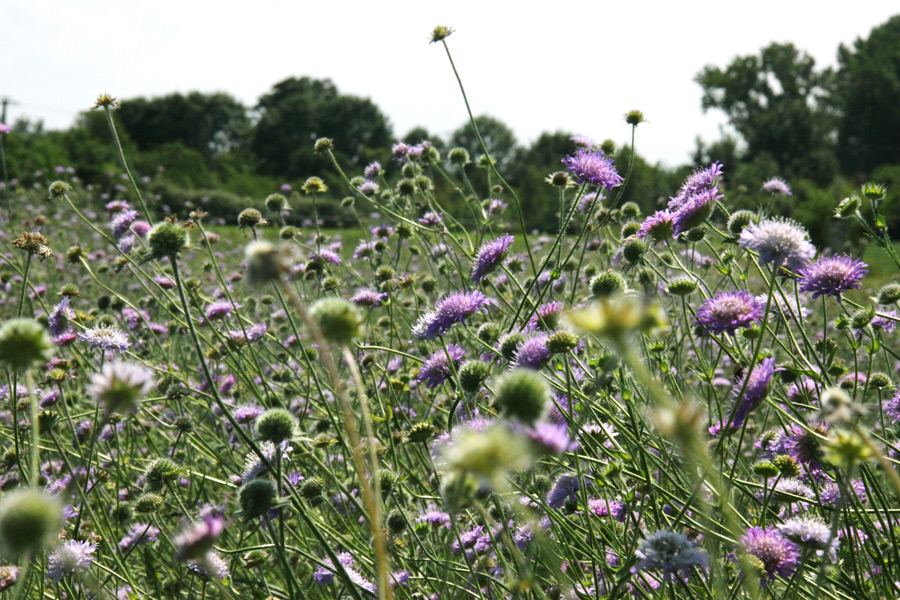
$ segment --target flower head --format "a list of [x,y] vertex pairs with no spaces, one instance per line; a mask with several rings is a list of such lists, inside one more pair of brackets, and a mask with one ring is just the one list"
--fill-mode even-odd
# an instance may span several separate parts
[[821,557],[827,549],[829,560],[833,563],[837,563],[837,550],[841,541],[836,536],[832,538],[829,526],[815,515],[790,519],[777,527],[782,536],[802,547],[814,548]]
[[664,581],[670,581],[673,575],[683,574],[687,575],[696,569],[703,569],[708,563],[708,555],[683,534],[664,530],[660,530],[650,535],[641,542],[639,547],[635,553],[641,560],[630,568],[632,573],[637,573],[641,571],[654,572],[662,572]]
[[471,279],[477,283],[481,281],[484,277],[498,266],[507,256],[508,250],[514,239],[513,236],[507,234],[488,242],[481,246],[476,255],[471,274]]
[[241,305],[233,303],[229,301],[217,301],[209,304],[205,307],[204,312],[206,319],[210,321],[221,319],[226,317],[232,313],[234,309],[241,308]]
[[432,339],[447,332],[455,323],[464,321],[475,313],[485,310],[489,300],[478,290],[469,292],[453,292],[438,302],[434,310],[422,315],[414,327],[413,332],[414,337],[421,339]]
[[676,235],[703,224],[710,216],[715,207],[717,201],[723,197],[716,187],[700,190],[685,197],[675,210],[672,220],[673,230]]
[[674,215],[667,209],[665,210],[657,211],[652,215],[646,218],[642,224],[637,234],[639,238],[644,239],[648,237],[654,241],[659,241],[671,238],[674,232]]
[[734,409],[730,424],[731,429],[737,429],[741,428],[750,412],[768,393],[769,388],[775,369],[775,358],[766,358],[750,373],[749,377],[743,377],[734,384],[732,391],[736,401],[738,403]]
[[762,191],[774,194],[778,194],[786,196],[791,196],[792,192],[786,181],[779,177],[774,177],[762,184],[761,191]]
[[135,409],[142,398],[148,394],[153,385],[153,376],[150,370],[138,364],[123,361],[107,362],[100,372],[93,375],[91,382],[86,391],[95,402],[105,408],[107,414],[115,412],[129,412]]
[[536,370],[541,368],[550,358],[550,351],[548,347],[549,336],[543,334],[539,334],[524,342],[519,348],[515,358],[515,367],[532,369]]
[[46,576],[52,581],[58,582],[66,575],[83,572],[90,567],[93,554],[97,545],[84,541],[69,540],[52,551],[48,557]]
[[214,544],[224,529],[224,520],[219,515],[207,514],[205,518],[194,526],[176,536],[174,543],[176,550],[176,557],[180,560],[199,559],[211,550]]
[[861,280],[868,272],[868,266],[860,260],[846,255],[822,257],[798,271],[801,291],[813,292],[813,298],[817,298],[822,295],[829,295],[841,299],[841,293],[851,289],[859,289]]
[[429,389],[433,389],[441,385],[451,376],[452,372],[451,361],[455,367],[461,361],[466,352],[459,346],[451,343],[447,345],[446,350],[441,349],[432,354],[425,362],[421,368],[417,377],[417,381],[426,385]]
[[622,184],[624,180],[617,172],[612,158],[607,158],[602,150],[590,151],[582,147],[577,149],[575,154],[565,157],[562,161],[571,173],[577,176],[578,183],[590,183],[596,185],[602,185],[609,190]]
[[740,234],[739,243],[741,247],[758,253],[762,264],[782,265],[791,270],[795,271],[805,265],[814,257],[816,252],[815,248],[809,241],[807,232],[799,225],[791,220],[780,218],[771,218],[758,223],[751,223],[744,228]]
[[725,332],[733,334],[739,329],[754,325],[762,316],[764,307],[759,300],[744,290],[727,292],[721,291],[714,297],[705,301],[697,311],[697,325],[707,334],[717,334]]
[[788,577],[795,571],[799,563],[799,550],[796,544],[786,538],[773,527],[763,529],[759,527],[752,527],[741,539],[741,547],[745,553],[756,558],[761,562],[767,577],[772,580],[777,575]]
[[362,289],[357,292],[357,294],[350,298],[350,301],[359,306],[375,307],[379,306],[388,298],[388,294],[374,291],[370,289]]
[[99,326],[78,333],[78,339],[89,343],[91,350],[100,349],[104,351],[110,351],[125,352],[131,345],[126,334],[117,328],[110,326]]

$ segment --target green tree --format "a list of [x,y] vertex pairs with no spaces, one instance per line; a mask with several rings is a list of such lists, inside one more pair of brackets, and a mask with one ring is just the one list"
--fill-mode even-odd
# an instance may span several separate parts
[[759,55],[738,57],[725,69],[710,65],[701,70],[696,79],[703,89],[702,106],[704,111],[714,108],[724,111],[731,124],[746,142],[745,158],[751,160],[765,154],[770,155],[788,176],[809,178],[820,183],[829,182],[836,167],[833,138],[835,116],[830,104],[830,93],[834,86],[834,73],[829,69],[818,71],[814,59],[791,44],[774,43],[762,49]]
[[[513,155],[517,147],[517,140],[511,129],[499,119],[486,115],[475,116],[475,123],[489,153],[496,162],[497,168],[503,173],[505,169],[513,163],[514,159]],[[461,147],[467,149],[474,162],[484,153],[471,122],[467,122],[452,133],[449,142],[450,147]]]
[[900,164],[900,144],[896,138],[900,127],[900,16],[894,16],[883,24],[873,29],[867,39],[857,39],[851,48],[841,45],[838,52],[839,69],[837,75],[837,103],[841,111],[838,129],[838,155],[845,173],[870,173],[879,165]]
[[122,101],[116,115],[123,128],[142,151],[155,149],[165,145],[179,143],[185,147],[197,151],[210,160],[241,144],[249,132],[250,122],[246,107],[230,95],[223,93],[206,94],[198,92],[191,92],[186,95],[176,93],[160,97],[147,99],[142,97]]
[[256,157],[262,173],[287,177],[303,177],[315,174],[323,168],[323,161],[313,153],[316,138],[327,137],[334,139],[335,153],[345,166],[359,166],[376,157],[382,157],[389,149],[392,138],[392,128],[387,118],[370,99],[341,94],[329,79],[291,78],[277,83],[271,91],[261,97],[255,109],[259,118],[251,135],[250,148]]

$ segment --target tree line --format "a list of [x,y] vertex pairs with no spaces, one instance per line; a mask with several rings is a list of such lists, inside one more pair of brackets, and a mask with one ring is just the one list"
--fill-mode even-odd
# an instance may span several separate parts
[[[702,89],[702,109],[723,111],[734,131],[709,144],[697,141],[690,164],[671,169],[648,163],[622,143],[612,152],[622,172],[631,167],[631,179],[622,201],[636,201],[645,212],[661,207],[689,170],[717,159],[725,164],[729,191],[751,207],[760,200],[760,183],[777,175],[790,181],[796,197],[773,208],[789,216],[822,224],[812,234],[827,244],[828,214],[839,196],[864,179],[876,179],[893,186],[900,178],[900,19],[897,15],[848,47],[839,46],[837,68],[818,68],[811,56],[789,43],[772,43],[753,55],[737,57],[725,66],[706,65],[695,78]],[[344,94],[328,79],[291,77],[279,82],[250,108],[228,94],[198,92],[122,100],[115,114],[121,139],[138,172],[149,177],[161,202],[177,207],[205,194],[220,193],[223,207],[253,199],[257,202],[287,182],[295,188],[311,175],[322,176],[331,187],[332,205],[325,201],[324,215],[340,220],[339,199],[347,191],[329,165],[314,150],[314,141],[321,137],[333,138],[335,154],[351,175],[375,159],[391,169],[390,147],[398,138],[414,144],[427,139],[442,153],[461,146],[474,158],[466,170],[476,195],[491,196],[478,165],[482,151],[471,124],[463,124],[445,140],[420,127],[398,137],[386,115],[370,99]],[[105,118],[98,112],[84,112],[67,131],[45,131],[40,122],[18,121],[6,142],[7,171],[25,185],[35,172],[71,165],[83,182],[106,186],[117,165]],[[496,117],[483,115],[476,119],[485,143],[509,182],[519,189],[529,228],[555,227],[558,211],[554,190],[544,182],[549,174],[562,168],[560,159],[575,150],[571,132],[546,132],[530,144],[522,145],[508,126]],[[435,178],[435,183],[451,203],[459,192]]]

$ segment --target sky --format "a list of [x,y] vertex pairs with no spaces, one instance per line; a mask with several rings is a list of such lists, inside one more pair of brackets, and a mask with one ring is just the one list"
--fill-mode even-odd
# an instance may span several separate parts
[[718,139],[727,121],[720,111],[702,112],[696,74],[707,64],[725,67],[734,57],[755,54],[771,42],[791,42],[814,57],[818,66],[835,66],[838,45],[849,44],[900,11],[897,0],[826,4],[793,0],[741,2],[660,1],[520,2],[482,0],[384,2],[283,0],[230,1],[164,0],[1,0],[0,5],[0,97],[9,97],[8,123],[22,117],[42,120],[47,128],[65,128],[103,92],[122,99],[193,91],[229,93],[250,107],[276,83],[292,75],[331,79],[341,92],[370,98],[388,116],[398,137],[418,125],[444,138],[467,120],[465,105],[441,44],[428,44],[434,25],[446,25],[456,30],[447,40],[475,114],[489,114],[505,122],[525,145],[546,131],[566,131],[601,140],[628,141],[631,130],[622,117],[628,110],[641,109],[649,122],[638,127],[636,149],[645,158],[671,167],[687,163],[698,136],[707,141]]

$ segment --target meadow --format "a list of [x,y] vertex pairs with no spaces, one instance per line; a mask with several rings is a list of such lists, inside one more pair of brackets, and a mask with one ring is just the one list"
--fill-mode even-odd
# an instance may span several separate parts
[[[299,190],[263,194],[231,223],[216,218],[213,204],[200,202],[186,214],[167,214],[149,182],[133,176],[115,133],[116,99],[101,94],[95,109],[107,115],[121,163],[118,184],[107,189],[86,185],[63,167],[29,185],[2,189],[3,259],[0,270],[0,590],[8,598],[215,598],[602,599],[887,599],[900,597],[898,427],[900,259],[881,210],[889,189],[871,182],[834,206],[834,220],[853,221],[866,238],[859,257],[813,246],[805,227],[770,211],[774,201],[792,196],[789,181],[762,180],[757,210],[730,208],[727,163],[703,164],[651,215],[622,199],[632,170],[617,171],[612,152],[583,137],[544,183],[557,197],[560,230],[552,235],[526,231],[517,191],[506,184],[495,157],[398,140],[391,149],[396,175],[375,161],[359,172],[345,171],[327,137],[314,142],[321,164],[339,176],[356,228],[320,228],[316,199],[329,191],[324,180],[311,176]],[[446,211],[433,189],[436,179],[450,184],[465,212]],[[641,136],[642,112],[624,114],[633,141]],[[450,29],[436,27],[431,40],[445,48]],[[476,186],[462,168],[478,164]],[[312,214],[293,214],[301,198]]]

